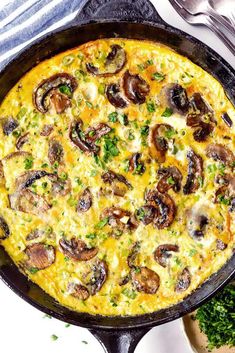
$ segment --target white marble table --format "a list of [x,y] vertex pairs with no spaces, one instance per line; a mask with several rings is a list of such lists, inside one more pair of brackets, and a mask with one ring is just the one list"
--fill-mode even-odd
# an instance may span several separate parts
[[[66,327],[64,323],[54,319],[44,318],[42,313],[31,306],[19,298],[12,292],[0,281],[0,304],[1,308],[0,329],[0,351],[6,353],[11,353],[15,352],[24,353],[66,353],[71,352],[76,353],[103,353],[102,348],[96,340],[86,329],[79,328],[74,326]],[[137,347],[136,353],[191,353],[189,348],[182,332],[180,320],[152,329],[141,341]],[[173,9],[167,0],[153,0],[154,4],[165,21],[195,36],[213,48],[232,65],[235,66],[235,59],[226,47],[217,39],[215,35],[205,28],[199,27],[193,27],[184,22],[178,14]],[[53,341],[50,337],[55,334],[59,339]],[[4,3],[10,0],[1,0],[1,7]]]

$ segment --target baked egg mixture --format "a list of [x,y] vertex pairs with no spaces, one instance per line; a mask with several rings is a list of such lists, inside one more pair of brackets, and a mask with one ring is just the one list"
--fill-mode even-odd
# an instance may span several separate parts
[[235,134],[235,110],[218,81],[202,69],[169,48],[153,42],[121,39],[104,39],[90,42],[40,63],[24,76],[6,96],[0,107],[0,233],[1,243],[21,271],[64,306],[76,311],[104,315],[134,315],[148,313],[170,306],[181,301],[224,265],[232,255],[234,244],[235,220]]

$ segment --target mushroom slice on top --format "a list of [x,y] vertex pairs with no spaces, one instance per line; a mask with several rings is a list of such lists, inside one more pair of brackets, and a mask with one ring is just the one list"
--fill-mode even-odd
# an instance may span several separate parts
[[152,205],[145,205],[136,210],[135,215],[135,216],[139,222],[140,221],[145,225],[147,225],[153,222],[158,213],[157,208]]
[[162,229],[168,227],[173,223],[175,216],[176,212],[176,208],[175,204],[173,200],[169,195],[165,193],[165,194],[160,193],[156,190],[150,190],[146,192],[145,197],[146,201],[153,205],[157,210],[156,216],[154,218],[153,223],[158,229]]
[[120,89],[120,85],[118,84],[112,83],[108,85],[106,89],[106,95],[108,100],[114,107],[119,108],[125,108],[128,104],[127,100],[126,99],[122,94]]
[[41,136],[49,136],[52,132],[54,128],[55,127],[51,124],[47,124],[45,125],[44,125],[40,133]]
[[137,228],[137,222],[131,214],[132,213],[119,207],[113,207],[115,206],[107,208],[103,211],[101,218],[101,220],[106,219],[107,219],[107,223],[113,230],[112,235],[115,236],[119,236],[126,230],[133,230]]
[[94,248],[88,248],[86,244],[81,240],[74,238],[73,237],[70,241],[64,238],[61,238],[59,242],[60,248],[63,253],[64,254],[69,257],[76,261],[87,261],[91,259],[96,256],[98,252],[98,248],[92,247]]
[[134,172],[132,173],[141,175],[145,172],[145,168],[144,163],[140,161],[141,155],[141,153],[137,153],[139,152],[135,153],[134,153],[129,160],[129,171]]
[[78,119],[76,120],[75,120],[71,123],[69,131],[69,137],[75,146],[79,147],[83,152],[90,153],[96,153],[99,151],[99,147],[92,143],[87,142],[85,136],[85,135],[82,130],[83,124],[82,120]]
[[78,299],[82,300],[86,300],[88,299],[90,295],[88,290],[84,285],[73,283],[69,283],[68,288],[68,293],[72,296]]
[[142,104],[146,101],[146,97],[149,93],[150,91],[150,87],[148,83],[142,78],[138,75],[133,75],[128,71],[126,71],[123,77],[123,90],[124,88],[125,95],[132,103],[137,104]]
[[91,295],[95,295],[96,293],[100,291],[106,280],[108,275],[108,268],[107,263],[103,260],[97,260],[95,264],[94,264],[92,268],[93,272],[90,282],[87,285],[90,290]]
[[67,73],[58,73],[48,78],[43,80],[35,89],[33,93],[33,102],[38,111],[44,114],[48,111],[50,103],[49,101],[52,99],[54,105],[57,110],[57,113],[61,113],[65,110],[68,105],[68,96],[59,91],[62,86],[66,86],[69,91],[73,93],[77,87],[77,82],[75,78],[71,75]]
[[224,201],[225,204],[230,205],[231,205],[230,210],[231,212],[235,210],[234,206],[235,200],[235,176],[233,175],[226,174],[217,180],[220,184],[224,184],[216,191],[215,197],[215,201],[216,203],[219,202]]
[[25,133],[25,134],[20,136],[17,140],[16,142],[16,146],[17,150],[20,150],[23,146],[24,144],[28,142],[29,134],[29,132]]
[[1,215],[0,217],[0,230],[1,228],[0,236],[0,240],[3,240],[9,237],[10,233],[10,230],[8,225],[4,218]]
[[7,155],[3,158],[3,161],[9,160],[15,158],[19,157],[23,157],[27,158],[28,156],[28,158],[32,157],[32,154],[30,152],[22,151],[17,151],[13,152]]
[[59,165],[60,164],[63,162],[63,158],[64,154],[63,148],[60,142],[56,140],[52,139],[49,141],[48,158],[49,160],[51,165],[53,165],[56,161]]
[[182,115],[186,114],[189,108],[189,102],[186,90],[180,85],[175,83],[173,83],[166,85],[162,90],[160,96],[160,100],[162,104],[163,105],[171,108],[173,111]]
[[77,212],[86,212],[91,208],[92,204],[92,196],[91,192],[89,188],[86,188],[82,193],[79,198],[78,203],[76,208]]
[[139,271],[133,270],[131,272],[132,283],[135,289],[139,292],[143,292],[147,294],[155,294],[157,291],[159,287],[160,283],[160,278],[158,274],[152,270],[146,267],[141,267],[140,266]]
[[123,197],[127,191],[128,189],[132,189],[132,186],[123,175],[116,173],[110,170],[109,170],[103,174],[102,175],[101,177],[104,182],[105,183],[111,185],[112,191],[112,192],[114,195]]
[[210,158],[214,159],[216,161],[220,161],[226,165],[227,166],[233,166],[233,165],[235,161],[235,156],[231,150],[227,147],[221,144],[211,144],[207,147],[206,151],[206,155]]
[[16,180],[16,186],[17,190],[25,189],[26,188],[31,186],[35,181],[40,179],[46,176],[50,176],[53,178],[57,177],[53,174],[49,173],[44,170],[31,170],[20,175]]
[[0,162],[0,186],[4,186],[5,184],[5,178],[3,165],[1,159]]
[[181,188],[182,177],[182,173],[180,171],[177,167],[173,166],[173,167],[162,168],[158,170],[158,175],[162,176],[157,185],[157,188],[159,192],[164,193],[168,191],[168,190],[172,188],[175,192],[179,192]]
[[105,70],[101,73],[98,68],[91,63],[87,63],[86,65],[87,71],[88,71],[94,75],[99,76],[103,76],[105,77],[113,75],[121,71],[123,68],[126,62],[126,54],[125,50],[119,45],[115,44],[111,46],[111,50],[108,55],[105,62]]
[[165,156],[168,149],[168,143],[166,137],[167,131],[172,130],[174,129],[168,124],[157,124],[152,127],[151,128],[149,134],[149,149],[151,157],[155,159],[160,163],[164,162],[166,157]]
[[37,243],[26,247],[25,252],[28,257],[28,259],[26,263],[28,269],[29,268],[34,268],[38,270],[41,270],[46,268],[52,265],[55,261],[55,250],[53,246],[44,244],[45,243]]
[[9,195],[9,199],[11,208],[15,210],[36,215],[41,215],[39,214],[44,213],[50,209],[51,207],[43,197],[27,189],[22,189],[24,190],[17,191],[13,194]]
[[52,192],[55,196],[56,195],[64,196],[71,192],[71,182],[70,178],[68,178],[65,180],[63,180],[57,177],[55,179],[53,176],[52,181]]
[[130,268],[134,268],[136,267],[135,262],[136,259],[139,253],[140,249],[140,242],[136,242],[132,247],[130,252],[127,258],[127,263]]
[[199,188],[201,183],[203,179],[203,162],[202,158],[198,155],[191,149],[190,149],[187,154],[188,164],[188,174],[187,178],[186,183],[183,188],[183,192],[187,195],[193,193]]
[[187,227],[189,234],[192,238],[196,240],[200,240],[204,237],[206,228],[209,222],[208,218],[206,214],[206,210],[203,206],[199,208],[195,204],[194,207],[186,212],[187,220]]
[[97,125],[90,127],[89,127],[85,133],[85,139],[88,143],[92,144],[96,142],[99,139],[110,132],[112,130],[110,126],[104,123],[98,123]]
[[233,126],[233,122],[231,118],[230,117],[227,112],[224,112],[221,116],[224,122],[225,122],[227,126],[231,128]]
[[179,247],[178,245],[168,244],[162,244],[164,245],[159,245],[155,251],[154,252],[154,258],[158,264],[159,264],[163,267],[167,267],[167,263],[169,258],[172,256],[171,252],[177,252],[179,251]]
[[177,292],[181,292],[186,291],[189,287],[191,283],[191,275],[187,267],[185,267],[178,277],[177,282],[175,286],[175,291]]
[[0,119],[0,123],[2,127],[4,135],[10,135],[19,125],[18,121],[12,117],[10,115],[9,117],[3,118]]

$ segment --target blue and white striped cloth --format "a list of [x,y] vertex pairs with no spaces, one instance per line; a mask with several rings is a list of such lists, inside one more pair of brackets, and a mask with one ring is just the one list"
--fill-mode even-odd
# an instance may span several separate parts
[[1,0],[0,3],[0,70],[24,47],[35,39],[52,30],[60,27],[72,20],[76,15],[79,10],[83,0]]

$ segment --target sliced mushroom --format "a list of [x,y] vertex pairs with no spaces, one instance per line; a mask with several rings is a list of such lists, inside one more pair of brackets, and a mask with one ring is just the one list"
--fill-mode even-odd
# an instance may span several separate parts
[[50,101],[54,107],[57,114],[60,114],[64,112],[67,108],[71,106],[71,102],[70,98],[66,95],[53,89],[48,95],[48,97]]
[[100,123],[96,125],[88,128],[85,134],[85,139],[89,144],[93,144],[94,143],[99,139],[110,132],[112,130],[110,126],[104,123]]
[[233,122],[231,118],[230,117],[227,112],[224,112],[221,116],[224,122],[225,122],[227,126],[231,128],[233,126]]
[[137,104],[142,104],[146,101],[146,97],[149,93],[150,91],[150,87],[148,83],[142,78],[138,75],[133,75],[128,71],[126,71],[123,77],[123,90],[124,88],[125,95],[132,103]]
[[91,279],[88,285],[87,285],[90,290],[91,295],[95,295],[96,293],[100,291],[106,280],[108,275],[108,268],[107,263],[103,260],[97,260],[95,264],[94,264],[92,268],[93,272]]
[[43,197],[39,195],[34,193],[28,189],[24,189],[24,190],[17,191],[16,193],[9,195],[10,207],[14,210],[15,210],[36,215],[41,215],[39,214],[44,213],[50,209],[51,207]]
[[37,243],[26,247],[25,252],[28,257],[26,264],[29,269],[32,268],[36,268],[37,270],[41,270],[47,268],[52,265],[55,261],[55,250],[53,246],[42,243]]
[[23,135],[22,135],[17,139],[16,143],[16,147],[19,151],[23,146],[24,144],[28,142],[29,135],[29,131],[28,133],[26,133]]
[[24,189],[31,186],[35,181],[40,179],[46,176],[52,176],[50,177],[55,178],[57,177],[50,173],[49,173],[44,170],[33,170],[26,172],[19,176],[16,180],[16,186],[17,190]]
[[106,173],[102,174],[102,176],[101,177],[104,182],[105,183],[111,185],[111,190],[114,195],[123,197],[127,191],[128,189],[132,189],[132,186],[123,175],[116,173],[110,170],[109,169]]
[[171,252],[177,252],[179,251],[179,247],[178,245],[168,244],[162,244],[164,245],[159,245],[155,251],[154,252],[154,258],[157,263],[163,267],[167,267],[168,259],[172,256]]
[[[48,111],[50,103],[49,101],[52,99],[55,105],[55,108],[59,109],[58,113],[61,113],[68,105],[67,101],[68,97],[62,93],[58,91],[61,86],[67,86],[72,94],[77,87],[77,82],[75,78],[71,75],[66,73],[60,73],[52,76],[42,81],[35,89],[33,93],[33,100],[34,104],[38,111],[44,114]],[[53,96],[55,94],[55,90],[57,90],[57,97]],[[65,102],[66,99],[66,104]],[[52,92],[52,96],[51,95]]]
[[71,181],[68,177],[66,180],[63,180],[59,178],[53,178],[52,183],[52,193],[55,195],[65,196],[69,193],[71,192]]
[[173,222],[175,217],[176,211],[176,207],[174,202],[172,198],[167,194],[162,194],[160,193],[156,190],[150,190],[146,192],[145,197],[146,201],[153,205],[155,208],[156,206],[157,211],[156,215],[153,221],[154,227],[155,225],[158,229],[162,229],[170,226]]
[[234,209],[235,195],[235,177],[234,175],[226,174],[224,176],[217,178],[217,180],[216,181],[223,185],[216,191],[215,198],[215,202],[221,202],[221,200],[226,200],[227,205],[231,205],[230,209],[231,213]]
[[23,157],[27,158],[28,157],[32,157],[32,154],[30,152],[22,151],[15,151],[17,152],[13,152],[9,154],[3,158],[4,162],[6,160],[10,160],[10,159],[19,157]]
[[92,196],[91,192],[89,188],[86,188],[82,193],[79,198],[79,199],[76,210],[80,213],[81,212],[86,212],[91,208],[92,204]]
[[145,168],[144,163],[140,161],[142,155],[140,154],[142,153],[134,153],[129,160],[129,171],[134,172],[132,173],[141,175],[145,172]]
[[211,144],[207,147],[206,152],[207,157],[214,159],[215,161],[219,161],[223,162],[226,166],[233,166],[233,165],[235,162],[235,156],[231,150],[227,147],[221,144]]
[[200,186],[203,180],[203,162],[202,158],[198,155],[191,149],[190,149],[187,154],[188,164],[188,174],[187,178],[186,183],[183,188],[183,192],[187,195],[195,192]]
[[126,230],[133,230],[137,228],[137,223],[134,218],[129,211],[123,209],[118,207],[109,207],[104,210],[102,214],[101,219],[108,219],[108,225],[110,225],[113,229],[112,235],[115,236],[119,236]]
[[158,170],[158,175],[162,176],[157,185],[157,188],[159,192],[164,193],[168,191],[168,190],[172,188],[175,192],[179,192],[181,188],[182,177],[182,173],[180,171],[177,167],[173,166],[173,167],[162,168]]
[[3,165],[1,159],[0,162],[0,186],[4,186],[5,184],[5,178]]
[[53,139],[49,141],[48,158],[50,162],[51,166],[52,165],[56,162],[59,164],[61,164],[63,162],[63,158],[64,154],[63,148],[60,142],[56,140]]
[[105,62],[105,70],[101,73],[97,67],[96,67],[91,63],[87,63],[86,66],[87,70],[94,75],[99,76],[103,76],[105,77],[110,76],[116,74],[122,70],[126,62],[126,54],[125,50],[119,45],[115,44],[111,46],[111,50],[108,55]]
[[189,287],[191,283],[191,275],[187,267],[183,269],[183,270],[178,277],[177,282],[175,286],[175,291],[177,292],[181,292],[186,291]]
[[140,242],[136,242],[132,247],[130,252],[127,258],[127,263],[130,268],[134,268],[136,267],[135,262],[140,250]]
[[42,131],[40,133],[41,136],[49,136],[52,132],[54,128],[53,125],[49,124],[45,124],[47,125],[44,125]]
[[0,236],[0,240],[3,240],[9,237],[10,235],[10,230],[8,225],[4,218],[1,215],[0,217],[0,230],[1,228]]
[[73,283],[69,283],[68,288],[68,290],[69,294],[76,298],[84,301],[88,299],[90,295],[88,290],[84,285]]
[[141,267],[137,270],[139,271],[133,270],[131,271],[132,283],[135,289],[139,292],[143,292],[147,294],[155,294],[157,291],[159,287],[160,283],[160,278],[158,274],[152,270],[146,267]]
[[19,126],[19,122],[17,120],[10,116],[11,117],[1,118],[0,121],[3,131],[4,135],[9,135]]
[[213,131],[214,127],[211,123],[207,123],[201,122],[199,126],[195,131],[193,134],[194,138],[197,142],[202,142],[206,141],[207,138],[210,134]]
[[135,216],[139,221],[143,222],[144,225],[147,225],[153,222],[158,213],[157,208],[151,205],[145,205],[136,210],[135,215]]
[[166,85],[162,90],[160,94],[160,100],[162,104],[163,105],[168,107],[172,109],[173,111],[182,115],[186,114],[189,108],[189,102],[186,90],[180,85],[175,83],[171,83],[171,84]]
[[99,151],[99,147],[92,143],[88,143],[85,138],[85,136],[82,130],[83,124],[82,120],[78,119],[73,121],[70,126],[69,135],[70,140],[72,141],[74,145],[80,148],[83,152],[90,153],[96,153]]
[[60,249],[62,253],[76,261],[87,261],[91,259],[96,256],[98,252],[98,248],[92,247],[94,248],[88,248],[86,244],[81,240],[74,238],[73,237],[70,241],[64,238],[63,238],[59,240]]
[[155,159],[160,163],[164,162],[166,157],[166,153],[168,149],[168,143],[166,137],[166,132],[174,129],[168,124],[157,124],[152,127],[151,128],[149,134],[149,149],[151,157]]
[[216,248],[217,250],[221,250],[222,251],[226,249],[228,245],[225,243],[220,239],[216,239]]
[[37,239],[42,237],[45,233],[43,230],[37,229],[35,229],[29,233],[26,237],[26,241],[29,241]]
[[108,100],[114,107],[119,108],[125,108],[128,104],[127,100],[126,99],[122,94],[120,89],[120,85],[118,84],[112,83],[108,85],[106,89],[106,95]]
[[204,237],[206,228],[209,222],[205,208],[200,206],[200,208],[198,208],[196,203],[193,208],[187,211],[186,210],[187,222],[187,227],[189,234],[192,238],[196,240],[200,240]]

